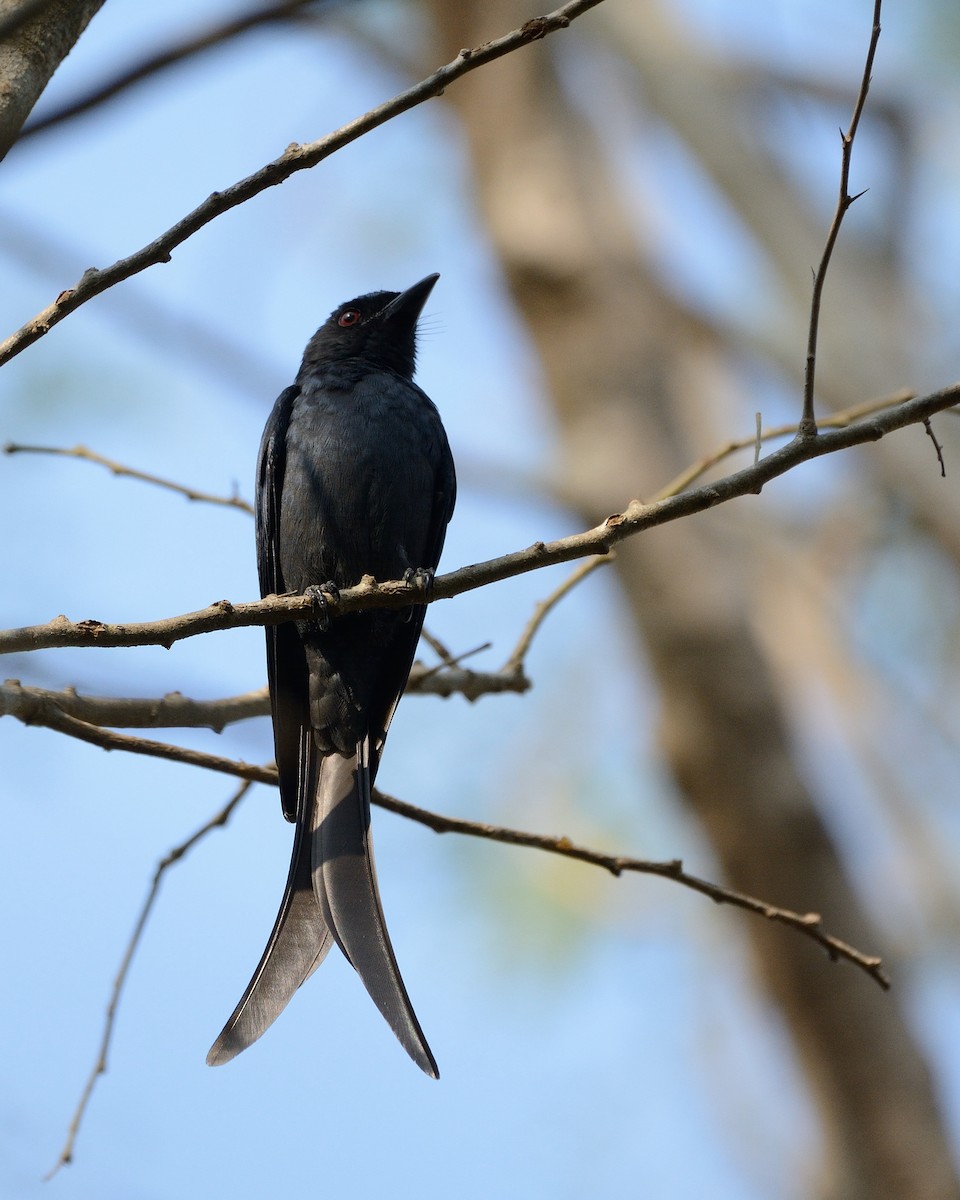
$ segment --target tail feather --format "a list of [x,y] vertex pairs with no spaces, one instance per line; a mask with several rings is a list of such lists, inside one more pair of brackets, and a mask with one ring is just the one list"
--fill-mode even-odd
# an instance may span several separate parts
[[[302,819],[297,824],[289,874],[280,909],[263,956],[237,1007],[208,1053],[207,1064],[213,1066],[228,1062],[258,1039],[281,1013],[299,987],[319,965],[332,945],[333,938],[317,903],[311,876],[311,850],[308,820]],[[311,763],[315,756],[309,753],[305,757],[301,752],[301,771],[309,777],[300,781],[308,789],[301,792],[301,803],[311,803],[317,768]]]
[[370,774],[365,743],[354,758],[333,754],[324,758],[320,766],[313,825],[312,848],[313,887],[323,918],[349,961],[357,970],[369,994],[414,1062],[429,1076],[439,1078],[438,1069],[408,997],[386,928],[376,878],[369,830],[370,808]]

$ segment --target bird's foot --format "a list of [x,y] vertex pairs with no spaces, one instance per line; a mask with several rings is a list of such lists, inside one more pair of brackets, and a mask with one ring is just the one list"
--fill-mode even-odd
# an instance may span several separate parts
[[[429,599],[433,589],[435,574],[433,568],[416,567],[408,567],[404,572],[402,578],[404,583],[416,588],[424,593],[424,599]],[[405,620],[412,619],[414,609],[410,608],[406,613]]]
[[422,590],[427,599],[430,595],[434,586],[435,573],[432,568],[415,567],[408,567],[404,572],[402,578],[404,583]]
[[322,632],[326,632],[330,625],[328,595],[335,601],[339,601],[340,595],[339,587],[331,580],[321,585],[309,585],[303,593],[311,602],[313,617],[317,622]]

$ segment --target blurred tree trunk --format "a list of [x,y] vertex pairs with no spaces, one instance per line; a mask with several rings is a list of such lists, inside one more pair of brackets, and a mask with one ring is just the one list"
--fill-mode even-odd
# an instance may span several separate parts
[[[0,160],[4,157],[17,137],[29,114],[62,60],[66,57],[92,18],[102,5],[104,0],[52,0],[35,15],[26,20],[0,41]],[[25,8],[25,0],[0,0],[0,22],[13,18],[18,10]]]
[[[684,436],[701,407],[700,432],[712,429],[711,402],[728,382],[722,337],[666,296],[646,270],[615,176],[590,129],[569,104],[555,70],[555,54],[572,52],[573,30],[470,77],[448,94],[461,116],[471,148],[477,196],[511,291],[542,359],[566,454],[557,474],[588,524],[619,510],[636,494],[652,493],[691,459]],[[798,910],[821,912],[827,927],[865,950],[880,950],[880,936],[862,907],[805,784],[774,673],[749,623],[748,570],[737,558],[744,545],[729,536],[726,514],[709,514],[646,534],[618,549],[617,570],[660,689],[662,753],[709,838],[731,886]],[[766,922],[748,922],[758,973],[791,1030],[821,1117],[825,1161],[811,1169],[812,1190],[833,1200],[943,1200],[960,1192],[926,1067],[907,1029],[897,993],[885,994],[862,973],[830,962],[810,943]],[[433,10],[445,58],[530,18],[530,5],[516,0],[434,0]]]

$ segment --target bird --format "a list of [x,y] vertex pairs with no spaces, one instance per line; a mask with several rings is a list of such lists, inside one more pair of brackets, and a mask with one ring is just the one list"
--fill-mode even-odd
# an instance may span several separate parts
[[425,604],[352,613],[328,620],[326,598],[370,575],[380,581],[405,578],[427,598],[457,496],[454,463],[438,409],[414,380],[419,315],[439,276],[432,273],[402,292],[374,291],[339,305],[308,342],[295,382],[280,394],[265,427],[259,453],[256,496],[256,546],[261,594],[309,594],[315,603],[306,618],[266,627],[267,668],[281,804],[284,817],[295,824],[291,863],[281,905],[264,953],[241,999],[207,1056],[208,1065],[223,1065],[249,1046],[267,1030],[336,941],[407,1053],[428,1076],[439,1078],[437,1065],[409,999],[386,928],[374,865],[370,828],[371,795],[389,726],[411,669],[424,618]]

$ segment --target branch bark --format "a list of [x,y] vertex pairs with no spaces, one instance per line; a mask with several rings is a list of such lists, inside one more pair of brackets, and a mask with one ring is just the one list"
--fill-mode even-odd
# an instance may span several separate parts
[[[794,911],[707,881],[686,872],[680,859],[661,862],[605,853],[576,845],[564,836],[537,835],[505,827],[444,816],[394,798],[374,788],[372,803],[424,825],[439,833],[457,833],[522,847],[535,848],[603,868],[616,876],[631,872],[667,877],[720,903],[730,904],[801,932],[825,950],[830,961],[845,960],[857,966],[885,990],[891,986],[880,957],[862,952],[853,945],[825,932],[819,913]],[[257,782],[275,786],[278,778],[275,765],[251,764],[171,744],[117,733],[90,725],[50,704],[36,707],[32,722],[108,751],[119,750],[230,775],[249,783]]]
[[0,0],[0,160],[4,157],[17,138],[24,123],[60,63],[67,55],[102,4],[104,0],[48,0],[39,3],[34,0]]
[[[648,504],[635,500],[591,529],[549,542],[538,542],[527,548],[437,577],[426,597],[416,584],[399,581],[378,582],[370,576],[336,596],[327,596],[326,616],[332,619],[351,612],[376,608],[401,608],[413,603],[432,603],[537,569],[593,555],[607,555],[613,546],[640,533],[710,509],[739,497],[759,494],[765,484],[807,461],[855,446],[876,442],[891,432],[915,424],[960,403],[960,383],[904,402],[883,413],[809,438],[797,438],[756,463],[703,486]],[[271,596],[257,602],[238,603],[222,600],[196,612],[150,622],[109,624],[93,619],[73,623],[62,615],[45,624],[0,631],[0,654],[70,646],[112,647],[146,645],[170,646],[183,638],[221,630],[279,623],[313,614],[312,600],[305,596]],[[636,481],[629,475],[620,480],[625,490]]]

